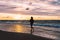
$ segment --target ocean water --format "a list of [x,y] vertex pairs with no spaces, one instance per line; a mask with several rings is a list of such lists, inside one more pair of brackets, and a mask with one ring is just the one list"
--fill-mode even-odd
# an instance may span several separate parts
[[[33,28],[34,26],[34,30],[33,35],[35,35],[49,38],[57,40],[60,40],[60,20],[35,20],[34,23]],[[0,20],[0,30],[11,32],[26,33],[30,33],[31,27],[30,29],[30,24],[29,20]]]
[[[51,38],[56,40],[60,40],[60,20],[37,20],[39,21],[35,21],[33,27],[36,29],[33,31],[36,31],[32,34],[44,37]],[[25,22],[21,24],[28,25],[28,28],[30,24],[26,22]]]

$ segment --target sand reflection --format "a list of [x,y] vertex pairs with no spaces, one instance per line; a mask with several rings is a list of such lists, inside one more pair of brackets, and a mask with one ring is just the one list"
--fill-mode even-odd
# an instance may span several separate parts
[[24,27],[21,25],[14,25],[15,32],[25,32],[26,31],[26,27]]
[[2,24],[4,25],[0,24],[0,30],[11,32],[15,32],[24,33],[29,32],[30,28],[27,27],[23,25],[19,24]]

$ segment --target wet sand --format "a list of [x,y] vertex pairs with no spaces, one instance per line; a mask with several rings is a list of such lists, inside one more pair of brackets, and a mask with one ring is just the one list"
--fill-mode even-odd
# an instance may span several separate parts
[[0,40],[54,40],[52,39],[46,38],[38,36],[32,35],[33,34],[21,33],[11,32],[1,31],[0,29]]
[[[19,24],[0,24],[0,30],[8,32],[12,32],[22,34],[20,33],[25,34],[31,34],[31,30],[30,26],[23,25]],[[33,26],[34,28],[34,32],[32,34],[37,36],[46,38],[51,39],[58,39],[58,35],[60,34],[57,34],[55,31],[54,33],[55,29],[57,31],[55,28],[51,28],[51,29],[48,27],[41,27]],[[53,30],[53,31],[52,32],[52,30]],[[17,34],[16,33],[16,35],[17,35]]]

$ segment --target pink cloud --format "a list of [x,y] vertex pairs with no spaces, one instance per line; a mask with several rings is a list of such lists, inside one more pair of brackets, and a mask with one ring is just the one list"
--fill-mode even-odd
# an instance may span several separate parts
[[[47,14],[55,15],[56,14],[55,12],[56,12],[56,10],[60,10],[60,6],[56,6],[56,5],[50,4],[52,2],[56,0],[44,0],[42,1],[42,0],[39,0],[37,1],[38,0],[26,1],[26,0],[9,0],[9,1],[8,0],[0,0],[0,11],[4,12],[15,13],[16,12],[16,13],[20,13],[21,12],[21,14],[23,13],[23,14],[26,14],[26,15],[29,14],[30,15],[31,14],[31,15],[38,14],[38,15],[42,13],[43,15],[47,15]],[[28,11],[24,9],[29,8],[29,10]],[[60,13],[60,12],[57,13],[57,15],[60,15],[59,13]],[[31,5],[29,4],[31,2],[33,3]],[[37,8],[39,8],[38,10]],[[33,13],[33,14],[30,13]],[[44,2],[44,1],[46,1]],[[6,10],[4,11],[4,10]],[[8,1],[8,2],[7,1]],[[35,10],[34,9],[35,9]],[[22,12],[21,11],[22,11]]]

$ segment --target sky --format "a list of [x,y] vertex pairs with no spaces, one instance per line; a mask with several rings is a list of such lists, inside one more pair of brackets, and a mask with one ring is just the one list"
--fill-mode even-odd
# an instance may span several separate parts
[[[60,20],[60,0],[0,0],[0,20],[29,20],[31,16],[33,16],[35,20]],[[28,11],[27,9],[28,7]]]

